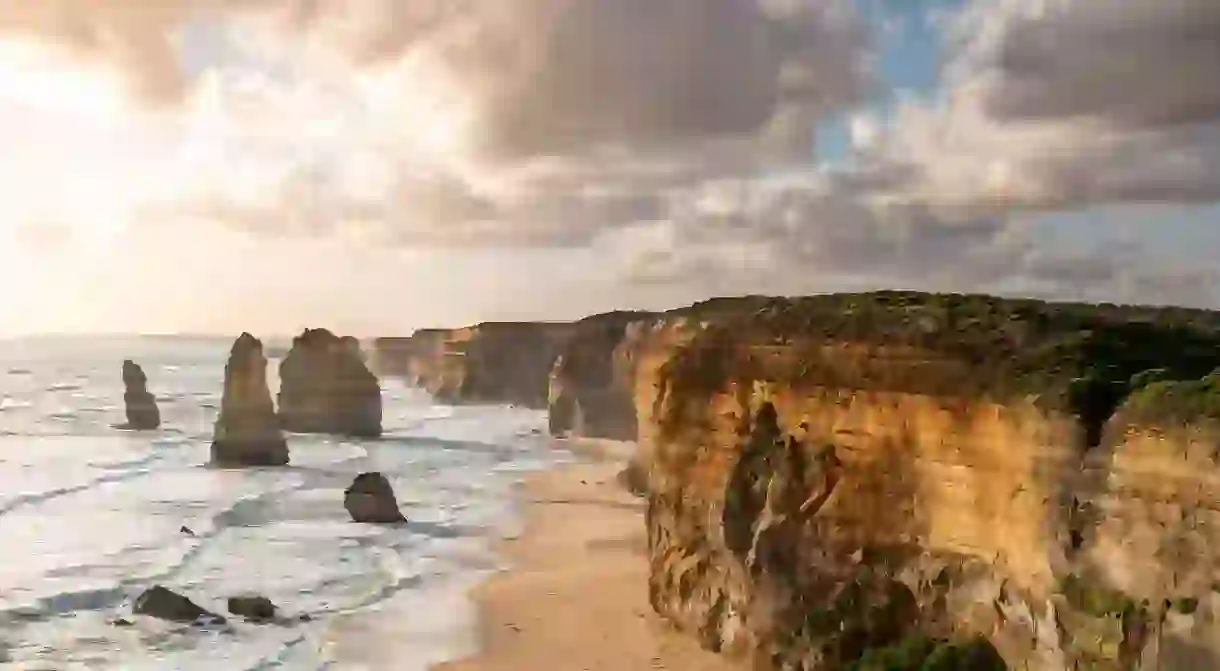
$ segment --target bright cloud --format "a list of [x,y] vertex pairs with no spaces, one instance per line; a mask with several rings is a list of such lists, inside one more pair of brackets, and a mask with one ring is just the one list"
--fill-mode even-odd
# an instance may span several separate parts
[[[1220,201],[1220,8],[1213,0],[1108,1],[968,0],[945,21],[945,61],[939,89],[888,108],[878,103],[903,84],[878,71],[878,55],[889,39],[912,40],[912,17],[885,15],[870,25],[852,0],[209,0],[138,3],[121,0],[0,0],[0,239],[0,280],[11,282],[41,271],[45,286],[76,286],[56,272],[134,262],[130,254],[162,254],[186,248],[223,256],[236,235],[253,234],[248,259],[288,253],[289,244],[322,245],[335,240],[336,266],[369,273],[374,264],[351,264],[353,250],[445,250],[472,259],[489,251],[521,260],[540,247],[578,263],[611,307],[658,296],[699,298],[701,293],[798,292],[887,284],[1159,300],[1213,303],[1207,272],[1193,266],[1149,261],[1139,251],[1098,241],[1091,249],[1053,250],[1027,224],[1032,215],[1118,204],[1200,205]],[[815,164],[813,142],[821,123],[844,118],[851,153],[839,169]],[[391,284],[393,261],[384,261],[367,285]],[[173,275],[182,262],[139,271]]]
[[1153,3],[1118,3],[1105,0],[1062,2],[1006,0],[972,3],[949,28],[957,46],[938,103],[932,106],[910,104],[899,110],[881,159],[914,168],[918,174],[901,195],[950,207],[1008,210],[1012,208],[1053,209],[1119,202],[1207,203],[1220,199],[1220,61],[1220,4],[1209,0],[1166,0]]

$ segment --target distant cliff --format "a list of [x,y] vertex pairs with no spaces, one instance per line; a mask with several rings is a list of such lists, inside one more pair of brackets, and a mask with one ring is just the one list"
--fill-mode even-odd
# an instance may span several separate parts
[[657,371],[679,346],[710,325],[737,315],[749,314],[773,299],[757,296],[744,296],[733,298],[717,298],[663,313],[622,311],[595,315],[577,322],[551,373],[549,401],[551,434],[575,437],[630,440],[646,438],[649,431],[652,405],[649,399],[655,394]]
[[550,372],[548,398],[549,432],[555,436],[589,437],[622,440],[636,440],[637,427],[634,400],[631,390],[633,385],[632,361],[620,348],[631,326],[656,315],[652,313],[623,311],[592,316],[574,323],[570,336],[556,359]]
[[[1127,669],[1214,668],[1220,665],[1217,531],[1220,377],[1206,377],[1220,366],[1220,338],[1214,313],[891,292],[792,299],[747,298],[637,319],[613,319],[606,331],[574,336],[552,376],[552,412],[566,394],[578,408],[577,430],[608,422],[619,437],[639,435],[649,456],[650,599],[656,610],[712,649],[752,658],[763,669],[932,668]],[[631,389],[633,413],[607,398]],[[588,362],[575,366],[567,356],[589,346]]]
[[548,372],[573,327],[566,323],[518,322],[490,322],[457,329],[430,329],[418,331],[409,338],[380,338],[375,343],[374,365],[384,374],[401,376],[425,389],[442,402],[454,404],[511,404],[540,409],[547,406]]

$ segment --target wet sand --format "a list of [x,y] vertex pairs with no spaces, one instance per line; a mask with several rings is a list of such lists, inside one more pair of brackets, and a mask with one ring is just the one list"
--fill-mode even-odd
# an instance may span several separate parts
[[647,566],[643,500],[631,496],[615,478],[626,462],[626,447],[603,443],[579,450],[594,461],[537,474],[528,479],[522,491],[527,502],[525,531],[519,538],[503,541],[498,548],[511,564],[511,570],[498,574],[473,592],[480,611],[481,653],[471,658],[434,667],[435,671],[627,671],[663,669],[670,671],[731,671],[736,668],[720,657],[700,649],[692,638],[675,633],[652,612],[647,599]]

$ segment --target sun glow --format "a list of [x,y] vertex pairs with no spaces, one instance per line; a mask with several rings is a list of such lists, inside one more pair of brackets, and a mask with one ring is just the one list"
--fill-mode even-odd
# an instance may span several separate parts
[[130,111],[122,78],[112,71],[84,66],[78,61],[69,61],[58,51],[47,47],[15,41],[0,41],[0,101],[6,106],[17,105],[55,114],[70,115],[79,119],[102,123]]

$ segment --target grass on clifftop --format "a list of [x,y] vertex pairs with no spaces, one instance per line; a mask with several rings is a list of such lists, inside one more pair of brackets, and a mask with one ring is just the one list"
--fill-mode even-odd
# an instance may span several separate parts
[[1141,424],[1166,426],[1202,420],[1220,421],[1220,368],[1200,380],[1166,380],[1152,381],[1133,391],[1123,406],[1123,416],[1129,421]]
[[[1160,379],[1198,380],[1220,366],[1220,313],[1193,309],[1049,302],[982,295],[884,291],[787,299],[743,297],[735,313],[724,299],[716,303],[714,324],[671,359],[661,373],[671,393],[708,392],[721,388],[730,377],[751,377],[760,369],[743,365],[739,346],[797,344],[811,352],[798,371],[787,371],[779,382],[934,393],[950,390],[957,395],[1003,402],[1033,395],[1043,407],[1073,412],[1093,434],[1130,392],[1145,371],[1156,370]],[[879,347],[909,347],[944,365],[921,368],[905,380],[882,374],[875,362],[851,375],[850,362],[814,355],[816,345],[846,342]],[[702,314],[698,304],[682,311],[695,317]]]

